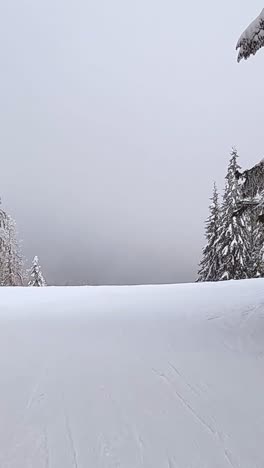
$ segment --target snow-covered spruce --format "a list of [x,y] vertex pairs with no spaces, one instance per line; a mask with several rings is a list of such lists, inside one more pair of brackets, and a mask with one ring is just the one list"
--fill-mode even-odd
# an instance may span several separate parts
[[209,208],[210,213],[208,218],[206,221],[205,235],[206,239],[206,244],[203,250],[203,255],[198,274],[198,282],[211,281],[216,281],[218,277],[219,265],[219,254],[216,248],[216,242],[218,234],[219,226],[219,209],[218,194],[216,184],[214,184],[213,191],[212,202]]
[[238,63],[243,59],[248,59],[251,55],[255,55],[260,48],[264,46],[264,8],[259,16],[253,21],[243,33],[239,39],[236,48],[239,49],[238,58]]
[[39,260],[37,256],[35,256],[32,263],[32,267],[30,271],[30,275],[29,286],[38,287],[42,287],[47,286],[46,281],[42,273],[41,268],[39,264]]
[[226,184],[221,211],[218,233],[215,247],[219,256],[219,263],[218,280],[243,279],[249,277],[248,267],[249,251],[249,234],[245,222],[245,215],[237,216],[233,216],[238,204],[241,199],[241,189],[236,175],[240,168],[237,162],[238,154],[234,148],[231,153],[231,157],[226,178]]

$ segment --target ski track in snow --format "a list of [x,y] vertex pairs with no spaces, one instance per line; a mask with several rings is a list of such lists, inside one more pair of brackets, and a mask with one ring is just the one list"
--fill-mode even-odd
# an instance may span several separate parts
[[75,447],[74,440],[72,434],[71,427],[68,420],[66,415],[65,414],[66,420],[66,428],[68,437],[70,444],[72,455],[74,468],[78,468],[77,455],[76,449]]
[[174,365],[169,362],[168,363],[169,367],[172,369],[183,382],[193,393],[199,396],[199,392],[188,382],[186,380],[183,376],[182,374]]
[[235,466],[232,461],[231,454],[229,454],[228,450],[225,449],[225,456],[228,462],[229,466],[231,466],[231,468],[235,468]]
[[140,456],[141,466],[144,467],[144,445],[143,441],[140,436],[139,436],[137,432],[136,433],[137,445],[138,445]]
[[264,468],[263,438],[264,434],[263,397],[264,391],[263,357],[264,353],[264,280],[220,283],[218,284],[145,287],[73,288],[25,288],[13,290],[1,288],[0,311],[0,468],[235,468]]
[[[228,463],[228,465],[234,468],[234,464],[232,463],[232,459],[231,455],[223,445],[223,441],[219,433],[199,415],[185,398],[177,391],[175,387],[170,380],[166,375],[160,373],[153,368],[153,372],[159,377],[165,381],[171,389],[172,391],[181,402],[184,406],[193,416],[195,420],[205,428],[211,434],[216,437],[221,446],[221,448]],[[182,379],[181,375],[170,363],[170,368],[171,366]],[[193,391],[192,387],[188,387],[192,390]]]
[[71,426],[67,410],[64,393],[62,391],[61,396],[61,401],[63,414],[64,418],[65,428],[65,432],[66,432],[70,448],[70,451],[72,456],[73,468],[79,468],[78,461],[78,457],[76,448],[73,435]]
[[48,436],[47,429],[45,426],[44,431],[44,443],[45,461],[45,468],[49,468],[50,466],[50,457],[49,453]]
[[44,395],[43,393],[39,394],[39,393],[41,386],[41,382],[43,379],[45,374],[45,370],[43,371],[42,371],[37,380],[33,386],[33,388],[27,403],[26,406],[26,410],[30,410],[36,400],[40,401],[38,400],[43,397],[44,397]]
[[170,388],[173,393],[180,401],[184,406],[192,415],[198,423],[202,425],[207,431],[214,435],[216,434],[215,430],[205,421],[203,419],[193,408],[183,396],[177,391],[175,387],[166,375],[160,373],[154,369],[153,368],[153,372],[160,378],[165,381],[165,382]]

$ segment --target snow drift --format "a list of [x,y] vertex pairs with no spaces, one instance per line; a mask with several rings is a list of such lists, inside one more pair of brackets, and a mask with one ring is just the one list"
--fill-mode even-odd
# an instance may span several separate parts
[[148,287],[58,288],[0,288],[0,468],[253,468],[264,468],[264,280],[249,280],[227,283]]

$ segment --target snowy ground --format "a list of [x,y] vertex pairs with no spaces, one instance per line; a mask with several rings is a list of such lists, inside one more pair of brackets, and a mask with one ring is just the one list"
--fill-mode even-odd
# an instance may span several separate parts
[[251,281],[196,285],[108,288],[48,288],[0,289],[0,468],[264,468],[264,279]]

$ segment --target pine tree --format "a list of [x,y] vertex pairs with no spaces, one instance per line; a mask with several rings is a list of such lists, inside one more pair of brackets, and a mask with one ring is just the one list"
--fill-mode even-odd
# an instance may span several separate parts
[[213,195],[211,199],[212,202],[209,208],[210,214],[206,221],[205,238],[206,236],[206,245],[203,250],[203,256],[198,274],[198,282],[211,281],[216,281],[218,276],[219,264],[219,255],[216,248],[216,244],[219,226],[219,209],[218,194],[216,184],[214,184],[213,191]]
[[39,264],[39,260],[37,256],[35,256],[32,263],[32,267],[30,273],[30,280],[28,285],[30,286],[39,287],[43,287],[47,285],[45,280],[41,271],[41,268]]
[[245,216],[234,216],[239,202],[241,198],[240,190],[240,186],[236,175],[240,168],[237,161],[238,155],[236,149],[232,149],[231,155],[226,178],[226,184],[221,211],[217,242],[216,243],[216,248],[219,255],[220,269],[219,267],[218,280],[243,279],[249,277],[248,267],[249,255],[249,236],[245,221]]

